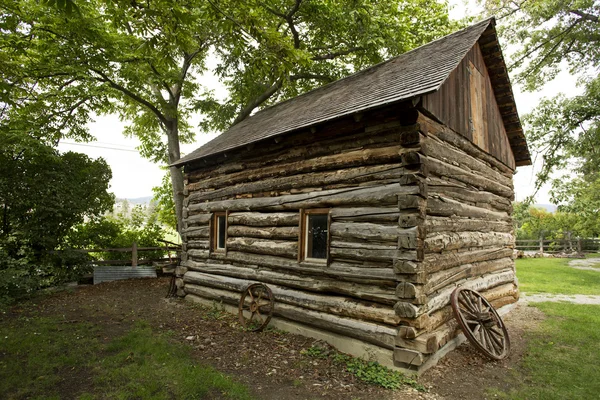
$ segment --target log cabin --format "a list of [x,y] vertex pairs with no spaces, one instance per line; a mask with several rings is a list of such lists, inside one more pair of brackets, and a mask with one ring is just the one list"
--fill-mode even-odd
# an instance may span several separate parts
[[513,255],[514,239],[512,219],[513,175],[517,166],[532,164],[518,115],[506,67],[492,18],[315,90],[257,112],[174,164],[184,168],[183,253],[177,276],[178,295],[207,304],[216,301],[236,313],[241,293],[249,284],[259,282],[271,287],[275,300],[273,324],[281,329],[325,340],[344,352],[378,361],[384,365],[420,373],[463,340],[449,305],[451,292],[459,285],[479,291],[497,308],[506,309],[519,298]]

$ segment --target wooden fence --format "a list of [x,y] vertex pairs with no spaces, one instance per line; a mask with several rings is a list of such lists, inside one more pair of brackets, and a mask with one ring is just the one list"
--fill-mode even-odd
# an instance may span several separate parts
[[[134,242],[131,247],[125,248],[82,249],[73,249],[72,251],[83,253],[131,253],[130,264],[133,268],[139,265],[149,265],[155,263],[161,263],[172,264],[177,262],[179,258],[178,254],[181,250],[181,246],[171,242],[166,241],[162,241],[166,246],[148,247],[138,247],[136,243]],[[129,264],[129,260],[119,259],[121,260],[94,260],[87,262],[92,265],[124,266],[125,263]],[[141,252],[151,252],[161,251],[165,253],[166,257],[150,259],[140,259],[139,254]]]
[[541,238],[539,239],[525,240],[517,239],[515,247],[518,250],[529,252],[550,253],[550,254],[561,253],[595,253],[600,252],[600,239],[595,238],[591,239],[587,238],[557,239],[545,239]]

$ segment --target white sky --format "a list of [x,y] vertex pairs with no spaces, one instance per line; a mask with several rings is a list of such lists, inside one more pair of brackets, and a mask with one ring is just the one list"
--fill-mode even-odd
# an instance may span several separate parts
[[[82,144],[73,144],[68,140],[61,142],[58,150],[65,151],[75,151],[84,153],[93,158],[103,157],[111,167],[113,176],[110,189],[118,198],[131,198],[152,196],[152,187],[159,185],[165,172],[157,165],[141,157],[135,149],[140,144],[137,138],[126,138],[123,134],[125,123],[121,122],[117,116],[102,116],[96,118],[94,122],[89,124],[90,131],[98,141]],[[580,92],[576,85],[576,79],[565,72],[560,74],[554,81],[549,83],[540,91],[536,93],[522,93],[519,87],[514,84],[513,89],[518,110],[521,117],[533,109],[541,98],[553,96],[562,91],[565,95],[571,96]],[[534,193],[535,174],[541,166],[538,161],[535,166],[519,167],[514,178],[516,199],[521,200]],[[466,15],[480,15],[479,11],[472,0],[450,0],[451,8],[450,14],[452,18],[461,18]],[[181,146],[182,155],[189,153],[215,137],[216,133],[203,133],[198,129],[196,136],[196,144]],[[227,93],[213,76],[204,76],[202,82],[205,86],[215,89],[220,98]],[[543,187],[536,196],[536,203],[550,203],[548,187]],[[536,157],[532,148],[532,160]]]

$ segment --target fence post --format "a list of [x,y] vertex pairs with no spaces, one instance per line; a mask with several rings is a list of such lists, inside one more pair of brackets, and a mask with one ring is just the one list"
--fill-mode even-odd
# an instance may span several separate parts
[[577,239],[577,250],[578,254],[582,254],[582,240],[580,236],[578,236]]
[[540,254],[543,255],[544,251],[543,237],[543,233],[541,233],[540,236],[540,240],[539,244],[540,248]]
[[132,267],[137,267],[138,261],[137,247],[137,243],[135,242],[133,242],[132,247]]

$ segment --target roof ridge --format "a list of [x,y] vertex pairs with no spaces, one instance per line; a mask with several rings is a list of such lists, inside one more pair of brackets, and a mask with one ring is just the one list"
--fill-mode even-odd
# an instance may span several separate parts
[[[458,31],[454,32],[412,49],[406,52],[393,57],[389,59],[373,65],[344,77],[341,78],[303,93],[299,95],[282,101],[265,108],[259,111],[240,122],[241,125],[244,121],[248,121],[252,117],[268,110],[271,110],[290,101],[295,100],[327,88],[330,86],[368,72],[381,66],[396,60],[418,50],[420,50],[442,40],[458,35],[472,29],[474,29],[485,23],[489,23],[496,18],[494,17],[490,17],[468,26]],[[225,133],[229,128],[224,131]],[[444,83],[442,82],[440,86]]]

